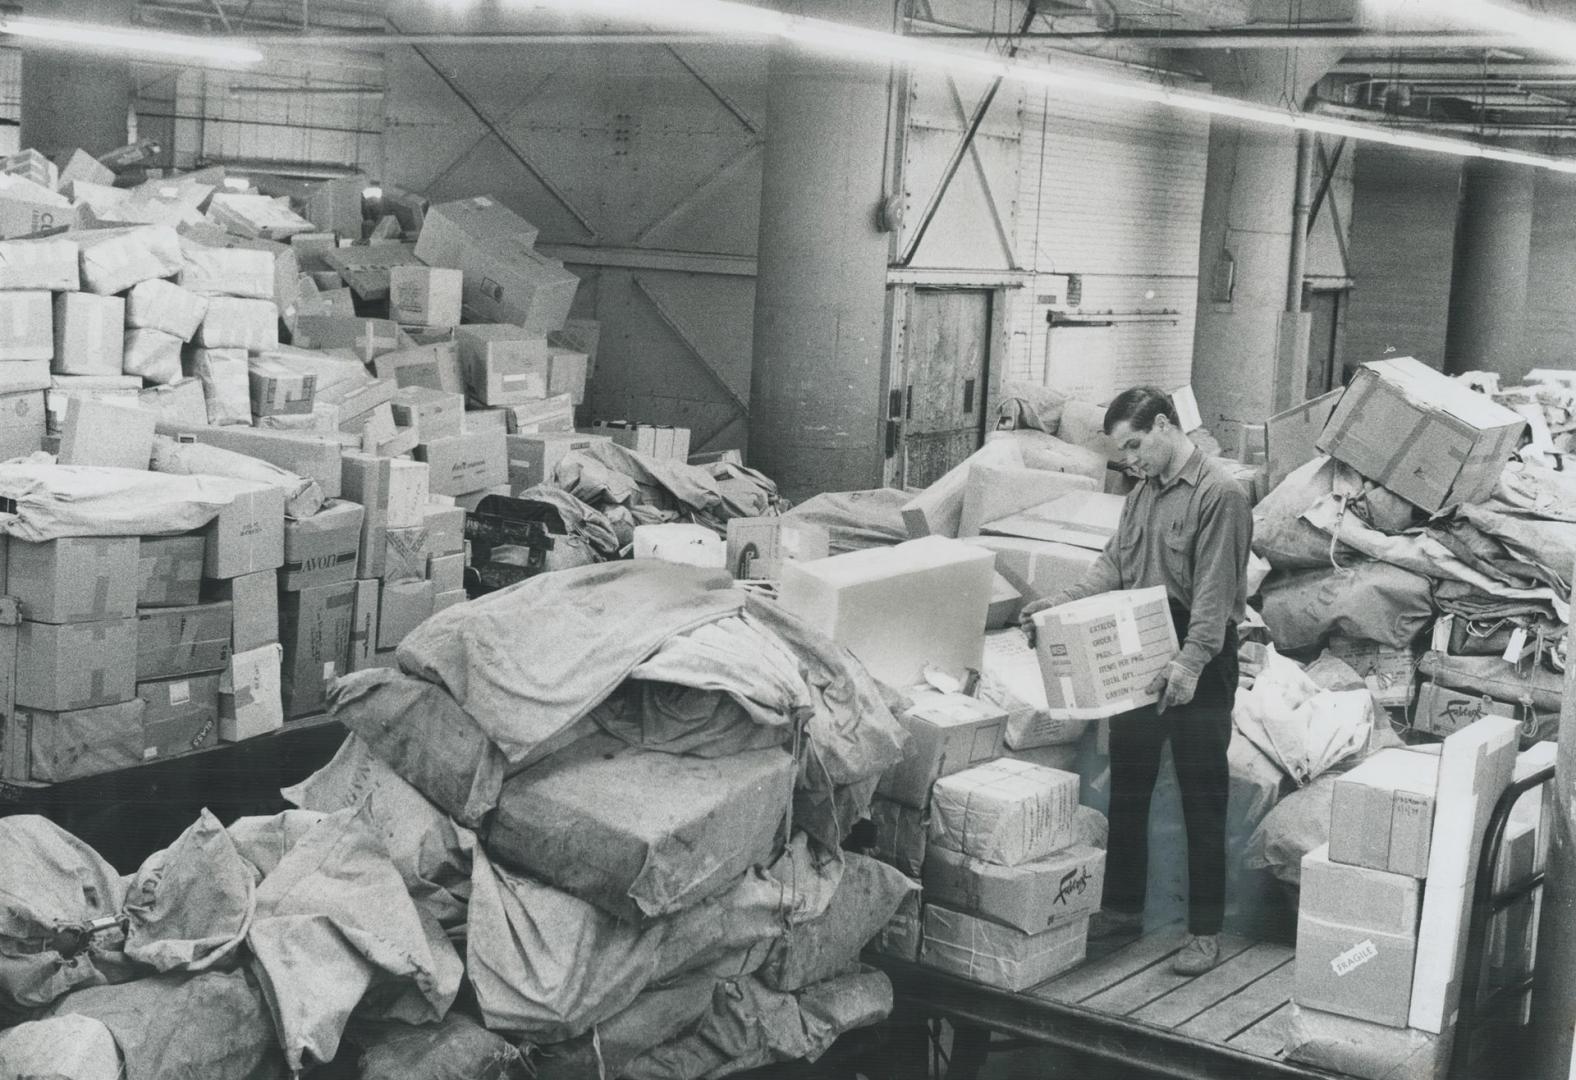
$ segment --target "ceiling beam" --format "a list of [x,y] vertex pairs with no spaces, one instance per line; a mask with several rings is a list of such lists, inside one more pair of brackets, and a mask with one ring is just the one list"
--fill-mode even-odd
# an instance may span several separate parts
[[[1179,32],[1138,30],[1057,32],[1053,31],[1031,31],[1021,36],[1025,39],[1079,46],[1102,45],[1123,45],[1151,48],[1186,49],[1288,48],[1348,44],[1355,48],[1374,49],[1524,47],[1522,40],[1503,33],[1430,31],[1379,32],[1349,27],[1312,27]],[[943,30],[914,32],[915,37],[957,40],[1001,40],[1009,34]]]

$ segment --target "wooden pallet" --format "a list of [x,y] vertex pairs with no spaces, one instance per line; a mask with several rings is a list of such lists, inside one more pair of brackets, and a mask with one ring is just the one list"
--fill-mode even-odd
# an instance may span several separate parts
[[1294,978],[1294,950],[1288,946],[1254,941],[1230,934],[1222,935],[1220,964],[1204,975],[1191,977],[1175,974],[1170,963],[1186,938],[1181,926],[1169,926],[1106,949],[1102,954],[1028,992],[1030,996],[1170,1030],[1180,1034],[1267,1058],[1278,1059],[1283,1046]]

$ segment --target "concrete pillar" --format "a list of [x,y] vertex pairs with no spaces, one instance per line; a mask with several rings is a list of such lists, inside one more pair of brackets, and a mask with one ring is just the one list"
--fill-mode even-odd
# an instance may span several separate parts
[[[37,149],[53,160],[80,147],[97,156],[127,143],[127,112],[134,92],[130,61],[124,55],[78,52],[23,41],[20,134],[21,147]],[[131,24],[132,0],[25,0],[25,14],[42,18],[57,18],[104,24]]]
[[[1201,235],[1192,381],[1203,420],[1225,447],[1236,446],[1238,429],[1301,401],[1306,379],[1308,316],[1288,309],[1288,270],[1293,257],[1292,237],[1298,189],[1298,140],[1296,132],[1216,118],[1211,123]],[[1336,49],[1304,49],[1289,53],[1283,50],[1208,51],[1187,54],[1184,62],[1203,71],[1217,94],[1273,105],[1302,104],[1313,84],[1340,58]]]
[[1478,370],[1498,372],[1508,376],[1507,385],[1515,385],[1532,365],[1526,355],[1525,321],[1528,292],[1536,175],[1531,167],[1481,159],[1466,161],[1457,231],[1444,369],[1451,373]]
[[[886,291],[889,236],[877,230],[887,133],[889,69],[870,63],[836,59],[780,44],[770,58],[756,293],[750,425],[750,464],[775,479],[790,499],[823,491],[871,488],[881,483]],[[795,11],[881,29],[891,27],[890,0],[804,0]]]

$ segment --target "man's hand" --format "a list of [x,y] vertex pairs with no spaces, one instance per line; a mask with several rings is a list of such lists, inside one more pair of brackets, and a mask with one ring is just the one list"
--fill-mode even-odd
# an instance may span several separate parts
[[1173,661],[1162,671],[1156,675],[1147,689],[1148,693],[1158,695],[1157,712],[1163,714],[1168,707],[1187,704],[1191,702],[1196,692],[1199,676]]
[[1029,636],[1032,644],[1034,634],[1033,615],[1055,606],[1055,599],[1051,597],[1045,597],[1025,604],[1021,610],[1020,617],[1020,626]]

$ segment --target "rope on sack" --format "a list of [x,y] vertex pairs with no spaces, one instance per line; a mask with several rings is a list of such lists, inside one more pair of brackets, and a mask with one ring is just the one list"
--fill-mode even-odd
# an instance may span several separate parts
[[599,1027],[594,1024],[591,1031],[592,1039],[592,1046],[597,1068],[598,1080],[612,1080],[608,1076],[601,1045]]
[[1332,567],[1338,575],[1345,576],[1353,572],[1339,564],[1337,553],[1340,542],[1340,531],[1352,497],[1338,493],[1332,492],[1331,496],[1336,502],[1338,510],[1332,531],[1328,554],[1328,558]]

